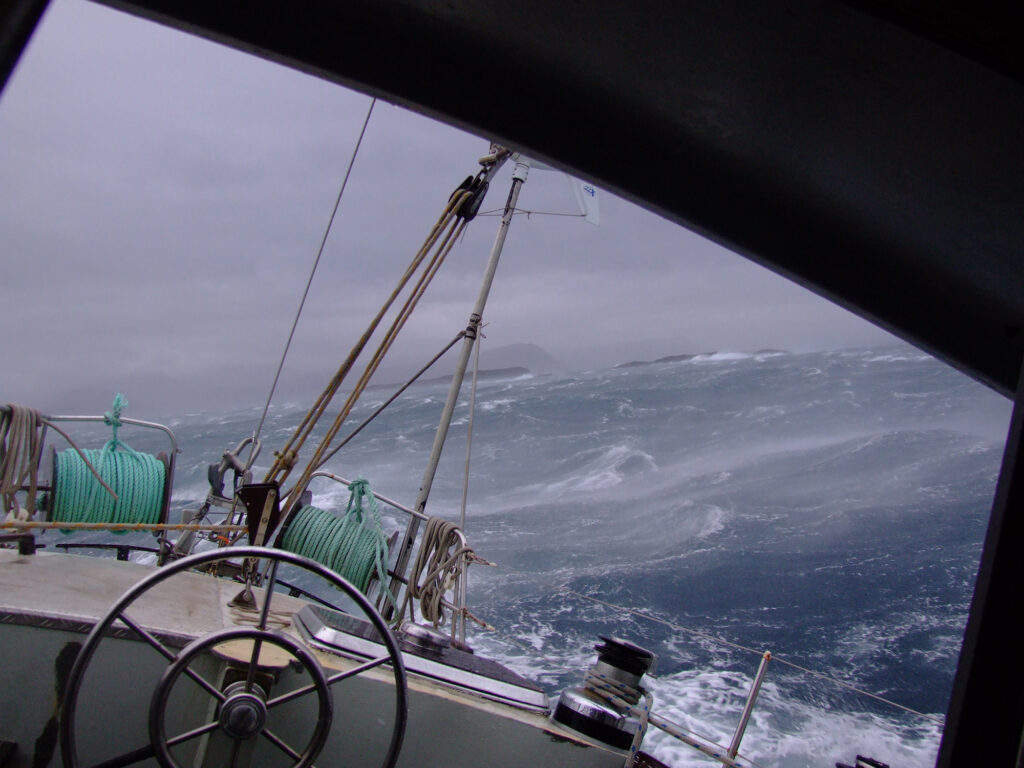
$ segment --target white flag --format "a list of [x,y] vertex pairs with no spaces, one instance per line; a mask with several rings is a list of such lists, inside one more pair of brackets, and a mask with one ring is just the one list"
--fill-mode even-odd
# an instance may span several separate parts
[[587,222],[594,225],[599,225],[600,221],[599,207],[596,187],[588,182],[582,181],[569,177],[580,211],[584,215]]

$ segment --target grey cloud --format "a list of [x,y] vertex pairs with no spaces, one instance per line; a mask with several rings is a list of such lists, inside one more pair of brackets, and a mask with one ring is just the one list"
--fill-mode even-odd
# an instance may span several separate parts
[[[0,400],[20,400],[51,409],[94,396],[105,403],[114,388],[150,387],[152,408],[260,403],[265,394],[369,101],[364,95],[96,6],[56,0],[0,103],[0,233],[5,331],[0,337]],[[891,337],[737,256],[611,195],[603,194],[600,229],[569,217],[516,216],[488,311],[488,344],[536,343],[575,366],[599,365],[688,351],[782,347],[807,349],[889,341]],[[344,354],[420,243],[455,185],[474,169],[488,142],[389,105],[378,103],[299,328],[284,388],[312,391]],[[423,361],[466,323],[497,219],[480,216],[449,260],[385,373],[396,379]],[[561,174],[532,171],[520,206],[535,211],[574,212],[575,203]],[[486,209],[504,203],[510,170],[496,178]]]

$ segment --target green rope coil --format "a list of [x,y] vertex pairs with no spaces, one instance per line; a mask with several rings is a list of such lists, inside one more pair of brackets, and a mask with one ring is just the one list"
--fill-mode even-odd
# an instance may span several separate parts
[[[387,599],[394,605],[394,599],[387,586],[386,565],[388,554],[387,538],[383,532],[376,502],[365,479],[357,479],[350,484],[350,496],[347,508],[343,515],[337,516],[313,506],[305,506],[295,515],[284,536],[282,546],[285,550],[308,557],[330,568],[365,593],[369,587],[372,577],[376,576]],[[372,518],[364,521],[364,500]]]
[[57,485],[54,496],[53,521],[73,523],[158,523],[163,505],[165,465],[151,455],[126,451],[116,452],[105,447],[101,450],[83,450],[86,457],[104,480],[119,495],[116,500],[97,482],[78,453],[68,449],[57,454]]
[[112,428],[112,437],[101,450],[83,450],[85,457],[117,495],[115,500],[94,477],[78,452],[71,450],[62,451],[56,455],[56,485],[53,492],[54,504],[52,518],[54,522],[119,524],[158,523],[163,509],[166,468],[162,461],[151,455],[135,451],[117,438],[117,429],[121,425],[120,414],[127,401],[118,393],[111,411],[104,414],[106,423]]

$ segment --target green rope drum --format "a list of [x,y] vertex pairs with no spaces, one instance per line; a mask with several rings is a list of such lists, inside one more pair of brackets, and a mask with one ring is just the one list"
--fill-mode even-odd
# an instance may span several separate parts
[[115,451],[108,446],[101,450],[83,450],[86,458],[118,496],[116,500],[98,482],[75,450],[64,450],[56,455],[54,498],[52,521],[57,522],[80,523],[114,523],[118,524],[159,523],[163,507],[166,471],[165,464],[152,455],[131,451]]
[[[373,578],[377,577],[389,600],[394,602],[386,583],[386,567],[388,555],[388,542],[382,529],[377,505],[366,480],[361,479],[351,482],[349,503],[344,515],[337,516],[311,505],[303,507],[289,524],[282,541],[282,549],[308,557],[330,568],[350,582],[365,594]],[[363,499],[368,500],[371,516],[370,525],[363,524]]]
[[[151,524],[161,522],[167,488],[167,466],[157,457],[136,451],[118,439],[117,430],[121,426],[120,415],[127,402],[122,395],[117,394],[111,411],[104,414],[104,420],[112,429],[112,437],[101,450],[82,450],[85,459],[75,450],[64,450],[54,455],[53,499],[51,520],[55,522],[105,524]],[[89,469],[86,460],[117,495],[116,499],[106,490]]]

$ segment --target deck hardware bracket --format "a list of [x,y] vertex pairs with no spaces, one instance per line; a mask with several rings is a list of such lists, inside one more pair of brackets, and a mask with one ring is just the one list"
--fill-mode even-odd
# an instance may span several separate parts
[[34,535],[26,532],[25,533],[7,534],[0,534],[0,543],[17,543],[18,547],[18,554],[23,556],[34,555],[36,551],[36,544]]

